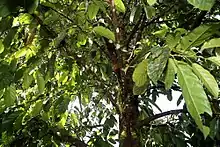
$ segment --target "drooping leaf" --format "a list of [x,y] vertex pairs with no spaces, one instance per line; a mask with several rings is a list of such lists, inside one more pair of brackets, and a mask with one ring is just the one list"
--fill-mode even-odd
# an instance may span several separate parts
[[206,49],[211,48],[220,47],[220,38],[214,38],[216,39],[212,39],[204,43],[201,49]]
[[96,16],[99,10],[99,6],[93,3],[89,5],[88,10],[88,16],[90,20],[93,20]]
[[145,59],[140,63],[139,63],[135,69],[133,74],[132,77],[133,81],[134,81],[136,86],[140,87],[144,85],[144,83],[145,85],[148,79],[147,74],[147,64],[148,64],[146,59]]
[[1,39],[0,41],[0,55],[4,50],[4,45]]
[[40,72],[37,72],[36,75],[37,82],[39,94],[42,94],[44,91],[45,86],[45,82],[43,76]]
[[184,50],[188,50],[192,47],[196,47],[200,45],[206,41],[211,35],[215,33],[215,31],[214,30],[219,27],[216,25],[200,25],[200,26],[196,28],[191,32],[187,35],[186,35],[181,39],[180,44],[176,47],[179,48],[180,48]]
[[17,97],[16,90],[15,86],[12,85],[7,88],[6,89],[4,95],[4,102],[7,107],[9,107],[13,105],[14,105],[16,98]]
[[210,73],[209,71],[205,69],[201,66],[195,63],[193,63],[192,66],[192,68],[194,72],[201,80],[205,86],[214,97],[217,98],[218,96],[218,85],[215,79]]
[[198,9],[209,11],[211,9],[215,2],[215,0],[188,0],[188,2],[197,8],[200,8]]
[[165,87],[167,90],[170,89],[170,88],[172,85],[174,81],[175,77],[175,69],[176,67],[174,62],[173,59],[169,58],[168,62],[167,71],[166,69],[165,83]]
[[94,28],[94,31],[98,34],[109,39],[113,41],[115,41],[115,36],[113,32],[106,28],[101,26],[98,26]]
[[43,104],[42,100],[40,100],[36,101],[36,102],[32,108],[31,111],[32,117],[34,117],[38,115],[42,109]]
[[121,12],[125,13],[126,9],[123,2],[121,1],[123,0],[114,0],[115,5],[116,7],[116,11],[117,9],[120,13]]
[[213,57],[206,58],[218,66],[220,66],[220,57],[215,56],[217,57],[213,56]]
[[[149,78],[156,84],[164,70],[164,69],[166,66],[167,61],[169,57],[169,49],[167,48],[161,48],[162,52],[158,57],[149,59],[148,70],[147,68]],[[151,55],[154,56],[154,54]]]
[[182,90],[182,93],[187,106],[187,108],[189,112],[195,121],[200,130],[201,130],[206,138],[209,133],[209,128],[205,126],[203,126],[202,120],[200,116],[200,114],[207,113],[210,115],[212,115],[212,111],[208,99],[200,81],[197,76],[193,73],[192,68],[187,64],[183,62],[179,62],[177,67],[177,71],[178,81]]
[[154,5],[157,1],[158,0],[147,0],[147,1],[150,6]]

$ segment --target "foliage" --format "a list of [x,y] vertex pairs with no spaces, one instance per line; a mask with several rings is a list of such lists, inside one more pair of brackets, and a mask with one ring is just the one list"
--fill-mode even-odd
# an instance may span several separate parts
[[[219,88],[220,78],[219,74],[220,58],[219,39],[220,35],[219,12],[220,5],[218,0],[149,0],[145,1],[135,0],[89,0],[85,1],[77,0],[1,0],[0,5],[0,122],[0,146],[51,146],[104,147],[119,146],[123,147],[160,146],[180,147],[191,146],[218,146],[220,141],[220,113]],[[176,103],[173,99],[173,91],[178,91],[181,95],[177,102],[178,106],[182,100],[185,103],[183,109],[173,110],[155,114],[155,108],[161,111],[161,107],[156,104],[161,95],[166,95],[168,100]],[[166,115],[168,119],[161,119]]]

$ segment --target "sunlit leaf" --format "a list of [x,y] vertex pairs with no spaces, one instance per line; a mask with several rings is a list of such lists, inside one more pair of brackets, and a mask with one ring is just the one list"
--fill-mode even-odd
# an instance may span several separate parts
[[215,2],[215,0],[188,0],[188,2],[197,8],[200,8],[198,9],[209,11],[211,9]]
[[175,77],[175,69],[176,67],[174,62],[173,59],[169,58],[168,62],[167,71],[166,69],[165,83],[165,87],[166,89],[170,89],[174,81]]
[[113,41],[115,41],[115,36],[113,32],[106,28],[101,26],[98,26],[94,28],[94,31],[98,34],[109,39]]
[[27,51],[27,48],[23,48],[21,49],[15,53],[15,58],[19,58],[26,55]]
[[220,47],[220,38],[214,38],[216,39],[212,39],[208,41],[203,44],[202,49],[206,49],[211,48]]
[[158,0],[147,0],[147,1],[150,6],[154,5],[157,1]]
[[182,93],[187,106],[187,108],[189,112],[194,119],[199,128],[203,133],[206,138],[209,133],[209,128],[205,126],[203,126],[202,120],[200,116],[200,114],[207,113],[210,115],[212,115],[212,111],[208,99],[204,90],[202,84],[198,78],[193,72],[191,67],[187,64],[183,62],[179,62],[177,68],[178,69],[177,71],[178,81],[182,90]]
[[15,101],[17,97],[16,89],[15,86],[12,85],[7,88],[6,89],[4,95],[4,102],[7,107],[14,105]]
[[140,63],[139,63],[135,69],[133,74],[132,77],[133,81],[134,81],[136,86],[140,87],[144,85],[147,81],[148,80],[147,73],[147,64],[148,64],[146,59],[144,60]]
[[217,98],[218,96],[218,85],[215,79],[210,73],[209,71],[205,69],[201,66],[195,63],[193,63],[192,66],[192,68],[194,72],[201,80],[205,86],[214,97]]
[[4,50],[4,45],[1,39],[0,41],[0,55]]
[[220,66],[220,57],[215,56],[217,57],[212,56],[214,57],[212,57],[206,58],[218,66]]
[[121,1],[123,0],[114,0],[115,5],[117,10],[120,12],[121,12],[125,13],[126,9],[123,2]]

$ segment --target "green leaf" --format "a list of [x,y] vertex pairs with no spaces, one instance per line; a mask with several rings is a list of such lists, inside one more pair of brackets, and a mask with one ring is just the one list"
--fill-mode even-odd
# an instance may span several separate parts
[[4,102],[6,106],[6,107],[10,107],[10,106],[14,105],[15,101],[17,97],[16,94],[17,96],[16,91],[16,90],[15,86],[11,85],[10,87],[6,88],[4,95]]
[[212,62],[218,66],[220,66],[220,57],[216,57],[215,56],[207,58],[207,60],[211,61]]
[[166,37],[166,43],[170,49],[173,49],[178,43],[180,39],[180,37],[176,36],[175,36],[172,34],[168,34]]
[[115,36],[113,32],[106,28],[101,26],[98,26],[94,28],[94,31],[98,34],[113,41],[115,41]]
[[145,85],[148,79],[147,74],[147,64],[148,64],[146,59],[145,59],[140,63],[138,64],[133,73],[132,78],[135,83],[136,86],[140,87],[144,85],[144,83]]
[[157,1],[158,0],[147,0],[147,1],[150,6],[154,5]]
[[21,49],[15,53],[15,58],[19,58],[26,55],[27,51],[27,47],[26,49],[25,47]]
[[25,73],[24,76],[24,78],[22,86],[24,89],[28,89],[34,79],[32,75],[29,75],[29,73]]
[[198,78],[193,72],[191,67],[187,64],[183,62],[179,62],[177,67],[177,71],[178,81],[182,90],[182,93],[187,106],[187,108],[189,112],[195,121],[200,130],[201,130],[206,138],[209,132],[209,128],[204,126],[203,125],[202,120],[200,116],[200,114],[202,114],[205,112],[209,114],[210,115],[212,115],[212,111],[208,99],[204,90],[202,84]]
[[147,89],[147,84],[144,85],[140,87],[139,87],[135,85],[133,87],[133,94],[136,95],[140,95],[144,94]]
[[11,13],[9,9],[6,5],[0,5],[0,17],[5,17]]
[[88,16],[90,20],[93,20],[96,16],[99,10],[99,6],[93,3],[90,5],[89,4],[88,11]]
[[31,112],[32,117],[34,117],[38,115],[42,109],[43,104],[42,100],[40,100],[36,101],[36,102],[33,106]]
[[216,38],[212,39],[204,43],[201,49],[205,49],[210,48],[220,47],[220,38]]
[[192,68],[194,72],[201,80],[205,86],[209,91],[215,98],[218,98],[218,85],[215,79],[210,73],[209,71],[205,69],[201,66],[195,63],[193,63],[192,66]]
[[45,86],[45,82],[43,76],[40,72],[37,72],[36,76],[37,80],[37,82],[39,94],[42,94],[44,91]]
[[168,63],[166,74],[165,79],[165,87],[167,90],[170,89],[174,81],[175,77],[175,72],[176,74],[175,69],[176,67],[174,62],[173,59],[169,58]]
[[215,33],[215,31],[214,30],[219,26],[215,25],[200,25],[200,26],[196,28],[191,32],[187,35],[186,35],[181,39],[180,44],[176,47],[179,48],[180,48],[184,50],[188,50],[192,47],[196,47],[200,45],[206,41],[211,35]]
[[0,41],[0,55],[4,50],[4,45],[1,39]]
[[156,12],[154,7],[149,6],[145,6],[144,8],[147,18],[150,19],[155,16]]
[[117,11],[125,13],[126,9],[123,2],[121,1],[123,0],[114,0],[114,1],[116,8]]
[[166,64],[169,57],[169,49],[167,48],[161,48],[159,49],[163,52],[158,56],[159,57],[153,58],[154,54],[152,54],[152,58],[149,60],[148,69],[147,68],[149,78],[156,84],[163,72],[165,67],[166,67]]
[[188,2],[197,8],[200,8],[198,9],[209,11],[211,9],[215,2],[215,0],[188,0]]

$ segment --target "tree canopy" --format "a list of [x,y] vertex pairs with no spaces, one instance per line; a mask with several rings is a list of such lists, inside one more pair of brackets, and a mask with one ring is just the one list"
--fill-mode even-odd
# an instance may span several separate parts
[[[220,76],[219,72],[220,60],[220,0],[214,0],[69,0],[0,0],[0,7],[0,137],[0,146],[10,146],[14,147],[28,146],[32,147],[43,146],[110,147],[116,146],[125,147],[184,147],[188,146],[199,147],[220,146],[220,105],[219,94]],[[164,112],[161,111],[161,106],[156,104],[156,101],[160,101],[161,95],[165,95],[169,101],[178,105],[183,101],[183,108]],[[177,101],[173,99],[175,90],[181,94]],[[155,114],[154,109],[158,109],[161,113]]]

